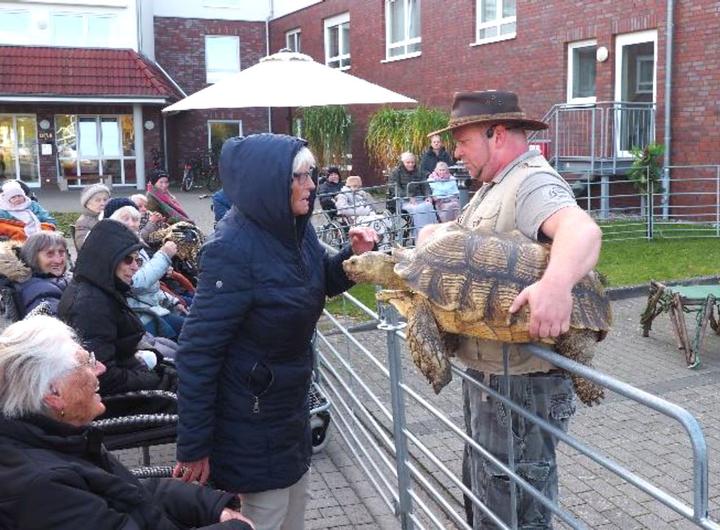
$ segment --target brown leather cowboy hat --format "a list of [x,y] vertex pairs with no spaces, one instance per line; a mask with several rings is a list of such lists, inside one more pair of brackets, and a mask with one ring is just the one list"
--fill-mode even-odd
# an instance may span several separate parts
[[456,92],[455,94],[449,123],[447,127],[430,133],[428,137],[469,125],[482,124],[506,124],[527,130],[541,130],[549,128],[547,124],[540,121],[527,118],[524,112],[519,108],[517,95],[512,92],[488,90],[490,91]]

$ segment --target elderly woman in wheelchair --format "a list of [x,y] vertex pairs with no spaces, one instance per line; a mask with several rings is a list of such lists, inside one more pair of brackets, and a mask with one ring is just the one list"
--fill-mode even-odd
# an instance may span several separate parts
[[369,226],[375,229],[379,239],[378,247],[382,249],[389,248],[392,225],[390,217],[386,212],[378,213],[375,209],[376,205],[385,202],[374,199],[366,190],[362,189],[362,180],[360,176],[349,176],[341,192],[335,197],[335,203],[337,210],[337,218],[342,224],[346,230],[353,226]]

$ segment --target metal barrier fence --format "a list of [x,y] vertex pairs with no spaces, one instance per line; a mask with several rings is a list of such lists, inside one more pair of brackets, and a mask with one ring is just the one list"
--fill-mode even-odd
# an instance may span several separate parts
[[[560,503],[553,503],[530,485],[519,473],[515,461],[500,462],[465,434],[456,382],[464,379],[528,420],[535,423],[609,474],[633,486],[702,528],[719,529],[719,525],[708,517],[708,459],[705,439],[697,420],[683,408],[540,347],[529,345],[522,346],[532,354],[615,392],[650,413],[655,410],[685,432],[691,460],[691,498],[685,499],[624,464],[609,457],[585,440],[560,431],[511,400],[507,393],[497,392],[453,365],[452,370],[456,380],[439,396],[431,396],[428,385],[421,381],[405,355],[401,355],[404,323],[398,321],[394,309],[383,308],[380,315],[346,293],[345,300],[370,320],[363,323],[338,317],[326,311],[319,325],[316,344],[322,387],[330,401],[335,427],[373,488],[399,520],[403,529],[456,527],[467,529],[462,503],[463,495],[495,522],[499,528],[517,528],[517,521],[500,521],[492,512],[493,507],[485,505],[464,485],[460,475],[458,455],[466,443],[510,479],[512,506],[521,492],[530,495],[549,508],[560,521],[573,528],[586,528],[585,524]],[[513,444],[512,421],[508,421],[508,443]],[[378,329],[359,339],[358,330]],[[507,348],[504,362],[507,374]],[[438,432],[443,442],[438,445]]]

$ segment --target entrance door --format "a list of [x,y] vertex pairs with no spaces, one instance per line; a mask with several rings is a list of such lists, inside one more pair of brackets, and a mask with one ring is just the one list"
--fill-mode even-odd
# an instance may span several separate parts
[[616,153],[621,157],[630,157],[631,148],[644,148],[655,140],[654,121],[656,96],[657,46],[657,32],[653,30],[616,36],[615,101],[614,116]]
[[0,118],[0,179],[19,179],[31,186],[39,186],[39,163],[36,120],[35,115],[24,115],[2,114]]

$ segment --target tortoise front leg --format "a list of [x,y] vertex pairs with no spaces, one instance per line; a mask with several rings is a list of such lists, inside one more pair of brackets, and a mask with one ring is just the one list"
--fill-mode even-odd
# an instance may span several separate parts
[[407,342],[413,361],[432,386],[436,395],[453,379],[444,340],[428,302],[420,297],[416,297],[415,303],[409,306],[407,317],[408,324],[407,333]]

